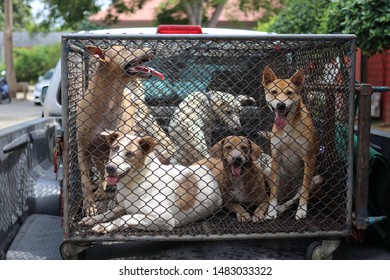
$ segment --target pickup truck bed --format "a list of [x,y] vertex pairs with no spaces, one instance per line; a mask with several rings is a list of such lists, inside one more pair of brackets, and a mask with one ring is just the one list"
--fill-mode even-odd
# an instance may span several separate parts
[[[17,260],[52,260],[61,259],[60,246],[64,239],[62,224],[60,202],[60,184],[61,172],[57,177],[53,170],[52,149],[59,120],[54,118],[43,118],[2,130],[0,134],[0,146],[6,148],[13,148],[12,152],[0,153],[0,179],[1,187],[0,206],[1,210],[0,231],[0,259]],[[94,244],[84,252],[84,259],[218,259],[305,259],[305,250],[314,239],[302,238],[285,238],[281,239],[259,239],[180,241],[103,242]],[[379,246],[368,243],[356,244],[347,243],[343,239],[341,245],[334,255],[335,259],[390,259],[390,253]],[[15,146],[15,141],[19,141],[19,146]],[[46,151],[49,146],[51,151]],[[5,182],[14,182],[11,184]]]

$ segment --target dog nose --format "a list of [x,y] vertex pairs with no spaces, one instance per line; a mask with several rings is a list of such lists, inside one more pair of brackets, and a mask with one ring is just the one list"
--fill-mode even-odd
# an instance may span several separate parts
[[286,104],[282,102],[278,102],[276,106],[277,110],[282,111],[286,109]]
[[107,173],[112,174],[114,174],[116,170],[116,166],[113,164],[108,164],[107,166],[106,164],[106,169]]
[[243,162],[241,156],[238,156],[234,158],[234,162],[237,164],[242,164]]

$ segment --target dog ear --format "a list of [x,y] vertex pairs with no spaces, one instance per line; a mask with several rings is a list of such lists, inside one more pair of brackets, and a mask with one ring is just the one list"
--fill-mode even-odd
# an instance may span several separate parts
[[114,131],[108,130],[104,131],[99,134],[104,137],[107,143],[110,145],[117,139],[118,139],[119,135],[119,133]]
[[215,144],[210,148],[210,152],[211,156],[219,158],[222,158],[223,156],[223,146],[225,142],[225,139],[223,139],[221,140]]
[[248,139],[248,140],[251,150],[250,156],[253,161],[255,161],[260,158],[260,157],[263,152],[260,146],[259,146],[254,142],[252,140]]
[[292,83],[299,87],[301,87],[304,81],[304,75],[302,71],[301,70],[297,70],[294,74],[290,79]]
[[152,137],[148,136],[145,136],[139,140],[139,143],[140,147],[144,154],[149,154],[154,148],[156,144],[156,142]]
[[220,108],[226,106],[226,101],[224,100],[215,100],[217,101],[212,100],[212,103],[215,107]]
[[263,78],[262,82],[263,86],[265,86],[269,84],[278,78],[276,76],[275,74],[269,65],[267,65],[264,70],[263,73]]
[[102,62],[105,62],[106,60],[105,54],[103,50],[99,48],[94,46],[91,46],[86,48],[86,49],[89,53],[89,54],[98,59]]
[[245,103],[246,102],[253,102],[254,104],[255,100],[253,97],[250,97],[246,95],[238,95],[237,98],[241,104]]

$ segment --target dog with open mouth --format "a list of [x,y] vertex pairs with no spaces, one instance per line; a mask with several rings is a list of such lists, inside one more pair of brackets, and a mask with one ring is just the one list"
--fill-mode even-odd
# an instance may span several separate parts
[[148,136],[142,137],[130,134],[124,134],[120,132],[105,132],[103,134],[111,148],[109,160],[106,165],[107,180],[110,184],[115,185],[117,190],[116,199],[118,206],[101,214],[86,217],[79,221],[81,225],[92,226],[92,231],[99,233],[107,233],[120,229],[133,228],[150,231],[162,231],[171,230],[177,227],[184,226],[208,217],[220,210],[222,199],[217,182],[206,166],[196,165],[189,167],[177,165],[162,165],[153,151],[157,141]]
[[[101,133],[108,130],[134,131],[136,126],[135,117],[139,113],[140,105],[136,109],[136,104],[142,103],[144,91],[141,80],[156,77],[160,79],[164,78],[163,74],[143,64],[154,58],[155,52],[149,48],[137,48],[133,49],[122,46],[113,46],[104,50],[95,46],[89,46],[83,50],[89,54],[91,68],[94,68],[86,89],[81,96],[77,103],[76,128],[77,154],[81,177],[83,197],[83,211],[85,215],[95,215],[97,211],[95,199],[103,195],[107,183],[104,177],[105,171],[104,167],[109,155],[109,147]],[[93,163],[100,175],[100,181],[98,189],[94,194],[91,179],[91,169]],[[169,139],[161,128],[152,135],[159,139]],[[143,114],[150,117],[142,119],[148,119],[153,118],[147,112]]]
[[[318,175],[315,175],[316,157],[319,151],[319,141],[316,135],[314,124],[309,112],[302,99],[300,92],[303,85],[305,76],[301,70],[297,70],[289,79],[282,79],[278,78],[270,67],[266,66],[263,72],[262,84],[264,88],[266,101],[274,115],[274,122],[271,133],[268,133],[271,144],[271,153],[272,159],[271,166],[272,172],[270,178],[270,201],[266,219],[275,219],[280,212],[291,206],[294,201],[299,200],[298,207],[295,216],[295,220],[303,219],[307,216],[309,195],[314,186],[318,186],[322,182],[322,178]],[[287,177],[290,182],[299,182],[292,188],[297,190],[297,194],[287,202],[287,204],[278,205],[278,194],[284,186],[283,179]]]
[[258,159],[262,156],[262,149],[256,143],[244,136],[229,136],[224,138],[212,146],[210,150],[212,157],[198,161],[196,164],[205,165],[211,169],[219,184],[223,200],[223,207],[229,212],[235,213],[238,222],[253,222],[255,223],[263,221],[268,207],[268,195],[266,191],[266,174]]

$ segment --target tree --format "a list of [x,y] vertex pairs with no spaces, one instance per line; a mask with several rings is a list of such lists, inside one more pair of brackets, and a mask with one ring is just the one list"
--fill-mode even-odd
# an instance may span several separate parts
[[16,80],[14,68],[13,64],[13,60],[12,49],[13,51],[12,42],[13,20],[13,9],[12,0],[4,0],[4,15],[5,13],[4,22],[4,51],[6,71],[6,78],[8,85],[9,94],[14,98],[16,97]]
[[370,56],[378,52],[382,52],[386,50],[390,49],[390,0],[333,0],[323,15],[320,31],[324,33],[333,33],[356,34],[357,38],[357,45],[361,48],[364,55]]
[[[169,23],[182,23],[206,26],[211,27],[216,27],[219,18],[228,1],[229,0],[210,0],[206,1],[196,0],[168,0],[160,6],[156,21],[160,24]],[[271,3],[276,4],[282,1],[262,0],[263,1],[255,0],[238,0],[236,9],[244,12],[257,11],[263,8],[267,10],[271,9]],[[212,11],[211,14],[207,14],[206,11]]]
[[[228,0],[167,0],[161,5],[156,23],[181,23],[205,25],[212,27],[216,26],[218,19],[222,12]],[[95,0],[72,0],[68,1],[58,0],[42,0],[44,7],[38,14],[41,20],[38,26],[38,30],[50,31],[53,26],[57,26],[61,29],[69,29],[76,30],[80,29],[81,23],[85,23],[89,16],[98,12],[100,7]],[[117,22],[119,14],[128,13],[134,13],[142,7],[148,0],[111,0],[111,5],[109,9],[109,13],[105,20],[106,24],[110,25]],[[259,10],[261,8],[269,9],[272,5],[271,4],[282,2],[282,0],[237,0],[237,9],[246,12]],[[205,11],[213,11],[209,16]]]
[[[306,34],[310,33],[314,34],[319,33],[319,29],[323,14],[332,0],[318,0],[314,1],[310,0],[289,0],[285,2],[286,7],[278,12],[277,15],[272,18],[265,18],[270,23],[265,31],[270,31],[282,34]],[[263,24],[258,26],[264,26],[264,20],[261,20]]]
[[32,31],[42,31],[46,32],[50,31],[54,28],[61,30],[77,30],[81,29],[80,26],[85,25],[87,20],[90,15],[97,13],[100,9],[100,5],[96,4],[96,0],[66,0],[68,1],[60,0],[42,0],[43,4],[43,8],[37,14],[39,21],[35,27]]
[[[29,4],[29,0],[13,0],[12,2],[13,16],[13,29],[19,31],[24,30],[27,26],[31,26],[33,23],[33,18],[31,12],[31,7]],[[0,30],[4,30],[5,18],[5,11],[4,9],[5,1],[1,1],[0,4]]]
[[390,0],[319,0],[315,1],[309,0],[289,0],[285,2],[286,8],[280,11],[269,26],[267,31],[273,31],[279,33],[304,34],[333,33],[356,34],[358,46],[362,49],[364,55],[371,55],[386,50],[390,48]]

